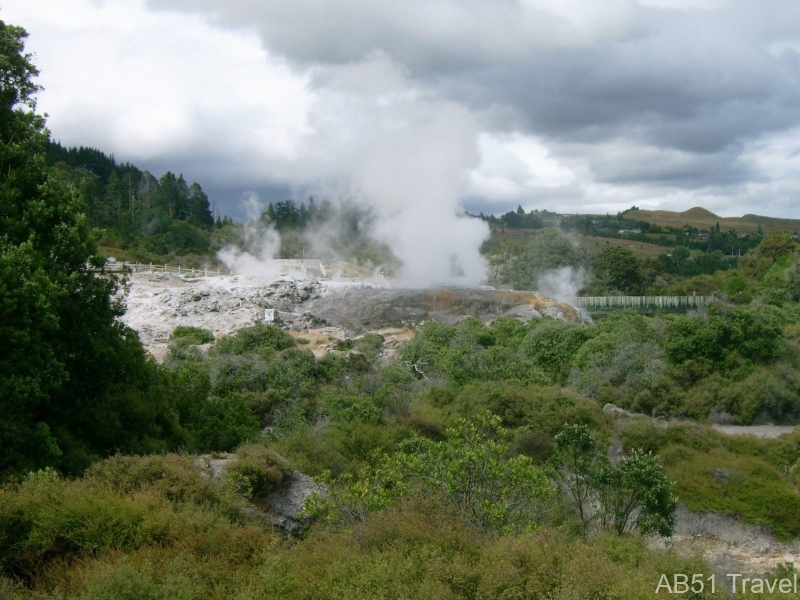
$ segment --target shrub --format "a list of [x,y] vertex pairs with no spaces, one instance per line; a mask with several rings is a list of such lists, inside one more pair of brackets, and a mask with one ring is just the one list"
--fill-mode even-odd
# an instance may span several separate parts
[[93,485],[91,480],[68,480],[59,478],[53,471],[40,471],[30,475],[21,485],[0,487],[0,571],[31,579],[35,578],[40,570],[54,560],[85,556],[97,556],[109,550],[127,552],[149,545],[169,545],[196,533],[229,526],[230,522],[212,509],[192,504],[174,504],[153,488],[129,494],[121,493],[106,485]]
[[214,352],[221,355],[228,354],[242,355],[247,354],[256,354],[267,357],[273,352],[295,347],[294,338],[278,326],[259,323],[253,326],[241,329],[233,334],[220,338],[214,346]]
[[176,326],[170,334],[170,340],[182,339],[187,340],[192,344],[205,344],[214,342],[214,336],[209,330],[197,327],[189,326]]
[[368,333],[356,340],[353,346],[353,349],[365,355],[369,361],[373,363],[377,360],[385,340],[384,336],[372,333]]
[[185,426],[192,436],[192,450],[200,452],[232,451],[241,444],[256,438],[263,424],[253,412],[246,396],[242,394],[231,394],[226,396],[212,396],[198,404],[189,415]]
[[228,470],[228,478],[236,492],[249,499],[264,500],[289,474],[285,461],[262,445],[251,444],[240,447],[237,451],[237,460]]
[[560,381],[562,375],[566,375],[578,349],[596,333],[590,328],[581,324],[568,322],[550,318],[544,318],[532,328],[522,341],[520,345],[520,353],[529,358],[531,363],[546,373],[552,378],[554,383]]
[[191,504],[218,508],[233,518],[237,513],[233,509],[230,498],[215,483],[203,476],[190,458],[176,455],[139,457],[133,456],[116,456],[97,463],[86,472],[85,479],[90,484],[109,487],[113,492],[123,495],[133,495],[150,491],[176,504]]
[[567,500],[574,508],[585,531],[594,526],[613,531],[620,535],[638,529],[644,534],[655,533],[666,536],[671,535],[675,520],[676,500],[672,494],[672,486],[654,456],[636,449],[613,465],[610,462],[605,447],[596,444],[587,427],[579,425],[565,426],[555,439],[557,448],[554,460],[556,478],[567,492]]
[[496,531],[506,533],[517,531],[536,525],[542,514],[542,505],[549,495],[550,486],[543,472],[532,464],[531,460],[523,455],[505,460],[509,446],[501,440],[500,418],[488,412],[481,412],[472,420],[460,419],[453,428],[448,430],[446,440],[435,442],[422,438],[408,442],[400,464],[421,486],[426,492],[434,494],[466,523],[485,531]]

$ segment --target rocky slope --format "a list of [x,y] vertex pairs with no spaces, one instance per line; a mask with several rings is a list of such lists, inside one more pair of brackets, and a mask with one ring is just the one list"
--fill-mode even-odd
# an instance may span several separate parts
[[531,292],[507,292],[479,289],[402,289],[385,283],[357,282],[336,282],[307,278],[282,277],[270,282],[241,276],[212,276],[208,277],[144,272],[130,274],[130,289],[125,301],[128,309],[122,320],[138,332],[143,343],[158,359],[163,355],[170,332],[178,325],[202,327],[217,335],[226,334],[264,319],[266,309],[275,309],[277,323],[292,331],[321,333],[332,338],[352,337],[371,331],[389,328],[412,329],[426,320],[454,323],[470,315],[488,321],[503,315],[527,320],[545,315],[568,320],[579,320],[579,313],[571,306],[542,298]]

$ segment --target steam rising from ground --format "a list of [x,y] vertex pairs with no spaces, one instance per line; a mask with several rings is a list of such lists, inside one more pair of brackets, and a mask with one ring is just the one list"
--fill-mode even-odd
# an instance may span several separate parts
[[562,268],[550,270],[542,274],[537,280],[537,291],[546,296],[549,296],[561,302],[572,304],[578,295],[578,291],[584,286],[586,278],[586,273],[583,268],[563,267]]
[[[351,199],[368,207],[373,220],[363,224],[373,238],[386,244],[402,263],[399,277],[405,285],[420,287],[445,283],[469,286],[479,285],[486,280],[486,262],[479,252],[480,245],[489,235],[488,225],[482,221],[464,216],[460,203],[467,190],[467,173],[479,163],[478,139],[479,125],[471,112],[457,103],[428,100],[423,92],[413,86],[402,69],[383,53],[377,52],[365,57],[360,63],[319,69],[313,76],[313,84],[325,101],[317,103],[311,115],[311,131],[299,153],[295,175],[297,196],[304,197],[310,194],[321,200]],[[219,255],[234,270],[256,270],[260,262],[269,263],[270,240],[265,240],[259,253],[247,256],[228,252]]]
[[231,272],[266,279],[275,279],[279,274],[281,269],[279,264],[272,259],[280,246],[280,237],[273,227],[263,227],[258,220],[263,208],[256,195],[251,193],[246,195],[241,201],[249,220],[244,226],[242,247],[231,245],[219,251],[218,256]]

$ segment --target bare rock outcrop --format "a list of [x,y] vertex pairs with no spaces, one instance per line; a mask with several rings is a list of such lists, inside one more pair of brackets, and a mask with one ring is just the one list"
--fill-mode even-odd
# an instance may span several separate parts
[[[266,498],[265,511],[253,506],[249,506],[247,512],[254,516],[259,516],[266,519],[285,534],[295,536],[302,534],[308,527],[311,521],[304,511],[307,499],[316,494],[325,499],[331,497],[327,486],[316,482],[310,477],[293,469],[276,489]],[[198,456],[194,462],[201,472],[213,480],[221,481],[226,478],[229,470],[238,460],[237,455],[232,453],[217,453]]]
[[216,335],[223,335],[265,320],[265,309],[274,309],[277,324],[294,331],[305,332],[323,327],[338,328],[350,337],[385,328],[413,329],[426,320],[454,324],[470,316],[488,322],[500,317],[511,317],[525,321],[543,316],[575,321],[580,320],[580,313],[569,305],[541,297],[536,293],[467,288],[414,289],[392,287],[384,282],[335,282],[287,277],[266,281],[240,276],[217,276],[207,277],[143,271],[130,274],[130,291],[125,300],[128,309],[122,320],[138,332],[143,344],[159,359],[165,354],[169,337],[175,326],[191,326],[204,328]]
[[304,511],[307,500],[315,494],[327,499],[330,495],[326,485],[315,482],[311,477],[297,471],[293,471],[286,481],[269,497],[268,502],[270,510],[269,517],[273,524],[280,529],[290,535],[299,535],[308,527],[310,520]]

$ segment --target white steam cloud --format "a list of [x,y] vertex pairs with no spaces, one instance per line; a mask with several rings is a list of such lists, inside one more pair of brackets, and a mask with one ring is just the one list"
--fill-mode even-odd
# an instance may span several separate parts
[[[445,283],[469,286],[479,285],[486,280],[486,262],[479,252],[480,245],[489,235],[488,225],[482,221],[464,216],[460,203],[468,188],[468,174],[479,162],[478,136],[480,129],[475,116],[460,104],[430,98],[410,83],[402,68],[382,52],[373,52],[357,64],[320,68],[313,72],[312,80],[318,99],[309,117],[311,132],[304,139],[291,173],[298,198],[312,194],[317,199],[335,202],[343,198],[367,206],[373,219],[368,232],[377,241],[385,243],[402,263],[400,278],[407,286],[426,286]],[[233,268],[249,265],[249,260],[239,255]],[[256,261],[267,258],[263,255],[252,257]]]
[[547,271],[538,277],[537,282],[537,291],[546,296],[549,296],[561,302],[572,304],[578,295],[578,291],[585,285],[586,275],[584,268],[563,267]]
[[248,218],[248,222],[245,226],[243,232],[244,248],[229,246],[219,251],[217,256],[231,272],[267,280],[275,279],[280,273],[282,267],[273,258],[280,245],[280,238],[273,226],[261,226],[258,219],[261,214],[263,207],[256,195],[248,192],[242,199],[241,203]]

